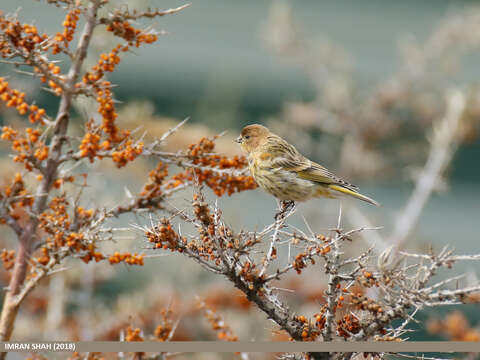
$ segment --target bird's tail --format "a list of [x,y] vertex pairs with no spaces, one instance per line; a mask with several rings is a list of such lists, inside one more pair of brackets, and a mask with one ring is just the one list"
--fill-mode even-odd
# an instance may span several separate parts
[[381,206],[381,204],[370,198],[366,196],[337,184],[331,184],[327,186],[329,187],[328,188],[342,193],[359,199],[374,205],[377,206]]

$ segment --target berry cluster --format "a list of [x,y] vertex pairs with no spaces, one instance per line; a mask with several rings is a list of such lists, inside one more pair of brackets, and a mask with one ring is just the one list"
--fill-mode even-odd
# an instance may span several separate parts
[[429,333],[438,335],[440,334],[453,341],[467,341],[476,342],[480,341],[480,330],[477,328],[471,327],[467,318],[459,311],[453,311],[447,315],[444,319],[430,319],[427,324],[427,329]]
[[215,310],[215,309],[209,306],[205,302],[201,302],[199,305],[200,309],[203,309],[206,318],[210,324],[212,328],[217,334],[218,339],[224,341],[237,341],[238,337],[233,333],[232,329],[228,326],[224,320]]
[[4,77],[0,77],[0,99],[5,103],[7,107],[15,107],[19,114],[23,116],[29,113],[29,119],[31,123],[42,122],[42,120],[45,115],[45,110],[40,108],[36,104],[28,105],[25,99],[25,93],[15,89],[11,89],[8,82]]
[[52,50],[54,54],[58,54],[61,50],[58,44],[61,43],[67,48],[69,44],[73,39],[79,18],[80,13],[80,9],[74,8],[66,14],[65,19],[62,24],[64,28],[63,33],[57,33],[54,39],[55,43]]
[[7,271],[11,270],[13,268],[15,259],[15,250],[9,250],[3,249],[0,254],[0,260],[2,261],[4,269]]
[[113,33],[116,36],[125,39],[128,43],[128,44],[133,46],[138,47],[143,43],[150,44],[158,40],[158,36],[153,33],[147,33],[139,29],[134,28],[128,21],[113,21],[107,25],[106,30]]
[[[123,22],[113,22],[107,26],[107,30],[126,40],[128,44],[118,44],[108,53],[102,53],[96,65],[83,75],[83,81],[75,86],[78,89],[84,88],[95,94],[98,105],[98,111],[102,117],[102,122],[100,129],[105,133],[106,138],[102,145],[103,149],[109,150],[115,147],[115,150],[112,155],[113,160],[119,168],[125,166],[128,161],[132,161],[143,152],[143,144],[140,143],[134,144],[130,137],[130,132],[126,131],[120,131],[115,122],[118,116],[115,107],[110,82],[106,80],[105,73],[114,71],[116,66],[121,62],[120,53],[128,51],[130,46],[134,46],[138,47],[143,43],[150,44],[157,40],[157,34],[146,34],[141,30],[133,28],[127,21]],[[87,132],[84,137],[80,146],[81,154],[92,161],[99,149],[98,144],[100,140],[100,134]]]
[[21,174],[16,172],[13,179],[11,185],[5,185],[0,191],[0,199],[9,198],[9,214],[13,219],[18,220],[20,216],[14,211],[18,208],[22,210],[26,207],[30,207],[33,203],[33,197],[29,193],[25,186],[25,183]]
[[128,253],[124,253],[122,254],[116,251],[113,255],[108,258],[110,264],[117,264],[121,262],[123,262],[129,265],[136,265],[143,266],[144,264],[144,260],[143,255],[140,255],[136,253],[132,254]]
[[353,314],[348,314],[344,315],[342,319],[337,320],[337,334],[345,339],[347,339],[353,335],[351,334],[357,334],[361,329],[361,327],[359,319],[352,313]]
[[145,232],[145,236],[147,237],[148,241],[154,244],[154,248],[170,249],[172,251],[182,251],[183,244],[185,243],[186,239],[182,239],[173,229],[171,224],[169,220],[164,217],[160,222],[160,224],[150,229]]
[[7,58],[13,57],[20,52],[24,55],[27,55],[34,51],[38,46],[48,39],[47,35],[38,33],[37,29],[34,25],[26,24],[21,24],[18,20],[5,17],[3,13],[0,10],[0,56]]
[[154,331],[154,335],[157,340],[160,341],[167,341],[171,338],[173,330],[174,330],[173,313],[171,310],[162,309],[160,313],[160,314],[162,318],[162,323],[157,326]]
[[12,159],[16,162],[24,163],[25,167],[30,172],[34,166],[34,162],[39,162],[45,160],[48,156],[48,147],[43,142],[39,141],[40,131],[36,129],[26,128],[26,135],[20,135],[18,131],[4,125],[0,139],[13,142],[12,143],[11,149],[18,154]]
[[384,312],[382,308],[378,303],[371,299],[365,296],[358,293],[352,293],[351,296],[352,297],[351,302],[354,305],[359,309],[371,312],[372,314],[379,315],[383,313]]
[[86,264],[93,260],[98,262],[106,258],[104,255],[98,251],[95,244],[86,240],[83,233],[74,229],[76,227],[81,227],[82,222],[88,223],[93,215],[93,211],[85,210],[82,208],[76,212],[82,216],[76,218],[76,222],[75,226],[72,225],[72,218],[68,211],[69,203],[63,195],[58,197],[53,197],[50,202],[47,210],[43,212],[39,215],[39,226],[46,235],[46,244],[41,248],[42,254],[37,260],[40,264],[47,264],[51,255],[60,252],[64,254],[68,253],[77,254]]
[[130,326],[128,326],[126,330],[125,339],[125,341],[132,342],[139,342],[144,341],[144,339],[141,333],[142,332],[140,328],[136,328],[134,329]]
[[293,268],[296,270],[297,274],[301,274],[302,270],[308,265],[307,261],[310,261],[312,265],[315,264],[314,256],[319,255],[324,256],[331,251],[331,245],[326,244],[322,246],[311,246],[306,249],[306,251],[301,252],[296,255],[294,260],[292,264]]
[[198,181],[199,184],[205,184],[214,191],[217,196],[222,196],[226,193],[230,195],[236,192],[255,189],[257,185],[253,177],[244,175],[233,175],[227,172],[221,173],[213,170],[216,169],[222,170],[231,169],[242,169],[246,167],[247,163],[246,158],[235,156],[230,158],[213,153],[215,144],[213,140],[203,138],[196,144],[191,144],[186,155],[189,160],[195,165],[200,165],[200,167],[188,169],[174,176],[168,186],[172,188],[176,187],[187,182]]
[[302,324],[302,329],[301,336],[303,341],[315,341],[316,339],[320,334],[320,332],[317,323],[318,323],[317,319],[315,319],[315,323],[311,321],[301,314],[300,316],[295,317],[295,320]]
[[370,271],[364,270],[361,275],[357,277],[357,281],[364,287],[369,288],[373,286],[379,287],[379,282],[375,277]]
[[163,192],[162,186],[165,180],[168,175],[168,168],[165,164],[160,161],[157,165],[155,169],[149,172],[149,179],[143,188],[139,196],[142,200],[142,207],[149,207],[149,204],[154,203],[154,200],[159,198],[162,196]]

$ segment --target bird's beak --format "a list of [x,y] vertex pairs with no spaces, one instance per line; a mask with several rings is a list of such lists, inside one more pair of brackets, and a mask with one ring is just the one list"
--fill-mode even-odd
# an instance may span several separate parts
[[234,141],[240,144],[241,142],[242,144],[242,137],[240,136],[238,136]]

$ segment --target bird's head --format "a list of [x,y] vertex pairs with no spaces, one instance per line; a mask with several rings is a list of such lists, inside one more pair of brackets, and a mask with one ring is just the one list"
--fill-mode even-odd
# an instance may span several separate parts
[[267,128],[261,125],[257,124],[252,124],[254,125],[249,125],[243,128],[239,137],[236,138],[235,141],[240,144],[241,148],[248,154],[256,150],[260,146],[265,143],[266,139],[270,132]]

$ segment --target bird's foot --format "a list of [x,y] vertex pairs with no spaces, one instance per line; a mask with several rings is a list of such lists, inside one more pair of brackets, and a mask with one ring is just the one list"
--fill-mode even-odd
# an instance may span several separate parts
[[275,221],[278,221],[284,218],[289,210],[292,210],[295,206],[295,202],[292,200],[281,200],[280,203],[280,207],[279,211],[275,214]]

